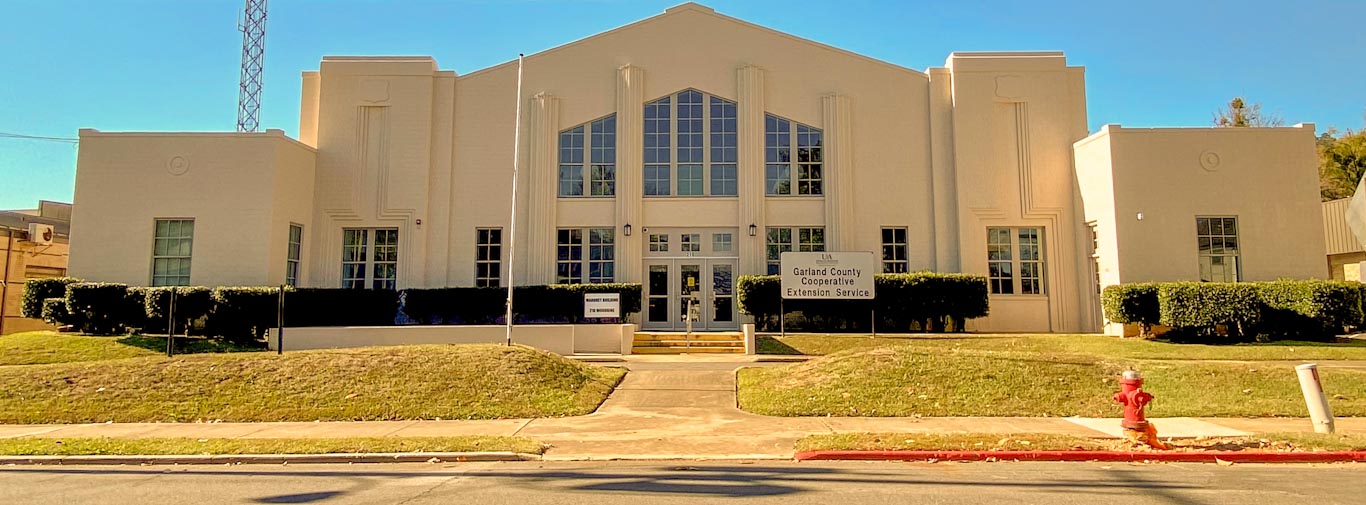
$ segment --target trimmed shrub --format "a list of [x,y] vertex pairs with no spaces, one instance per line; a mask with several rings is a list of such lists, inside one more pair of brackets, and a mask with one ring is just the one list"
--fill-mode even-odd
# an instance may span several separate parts
[[147,320],[146,329],[162,331],[166,331],[167,311],[172,290],[175,292],[175,304],[176,328],[178,333],[192,328],[203,319],[207,317],[213,306],[211,289],[199,286],[184,286],[180,287],[160,287],[146,288],[143,305]]
[[[523,286],[514,288],[514,316],[519,323],[581,323],[589,319],[583,318],[583,296],[588,293],[620,293],[622,316],[641,311],[641,288],[639,284],[617,283],[600,284],[564,284],[537,286]],[[401,311],[417,324],[493,324],[502,321],[505,316],[506,288],[436,288],[438,289],[404,289]]]
[[1101,294],[1101,301],[1106,320],[1113,322],[1126,324],[1135,323],[1140,326],[1142,335],[1148,335],[1153,325],[1160,323],[1160,307],[1158,297],[1158,283],[1134,283],[1130,284],[1114,285],[1105,287]]
[[1233,340],[1240,340],[1253,334],[1260,319],[1260,304],[1257,285],[1249,283],[1213,283],[1178,282],[1160,284],[1158,290],[1160,322],[1190,336],[1210,338],[1223,337]]
[[1313,280],[1303,281],[1282,280],[1271,282],[1257,283],[1258,295],[1261,305],[1261,323],[1258,329],[1260,338],[1273,339],[1287,338],[1319,340],[1332,338],[1362,320],[1361,293],[1358,283]]
[[259,345],[263,340],[266,329],[273,327],[277,324],[277,312],[279,287],[218,287],[213,290],[211,296],[213,305],[206,322],[206,329],[209,334],[239,345]]
[[73,283],[82,282],[82,280],[74,277],[57,277],[51,278],[30,279],[25,283],[21,301],[21,316],[28,318],[42,318],[46,300],[54,298],[64,298],[66,293],[66,286]]
[[[392,290],[377,290],[330,288],[290,288],[285,293],[285,325],[291,327],[314,326],[385,326],[394,325],[399,303],[399,293]],[[274,315],[274,304],[270,311]],[[275,326],[273,318],[270,326]]]
[[74,323],[67,310],[66,306],[66,302],[64,298],[49,298],[42,301],[42,319],[49,324],[60,326],[70,325]]
[[863,300],[781,300],[781,281],[778,275],[740,276],[736,283],[737,302],[742,313],[754,316],[759,329],[769,331],[777,329],[779,313],[785,309],[790,328],[796,330],[845,331],[869,331],[872,319],[870,311],[875,310],[879,331],[963,331],[966,320],[987,315],[989,310],[987,281],[981,276],[969,274],[918,272],[901,274],[878,274],[875,278],[875,299],[871,302]]
[[458,287],[456,288],[411,289],[403,290],[401,308],[404,315],[418,324],[493,324],[505,315],[506,288],[478,287]]
[[84,334],[107,335],[119,334],[130,328],[134,323],[143,320],[141,306],[134,301],[127,286],[120,283],[100,283],[81,282],[68,284],[65,297],[68,313],[72,321]]

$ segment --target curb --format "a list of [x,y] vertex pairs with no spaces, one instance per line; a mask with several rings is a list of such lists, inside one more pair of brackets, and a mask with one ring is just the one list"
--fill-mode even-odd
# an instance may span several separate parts
[[1050,461],[1083,462],[1093,461],[1106,462],[1187,462],[1210,463],[1222,462],[1237,463],[1317,463],[1340,462],[1366,462],[1366,451],[1297,452],[1246,452],[1236,451],[1168,452],[1082,451],[948,451],[911,450],[907,451],[809,451],[797,453],[794,458],[798,461],[829,460],[885,461],[915,461],[926,460],[949,461]]
[[262,464],[343,463],[409,463],[529,461],[541,459],[541,455],[509,452],[431,452],[427,453],[339,453],[317,454],[256,454],[234,455],[110,455],[20,456],[0,455],[0,465],[135,465]]

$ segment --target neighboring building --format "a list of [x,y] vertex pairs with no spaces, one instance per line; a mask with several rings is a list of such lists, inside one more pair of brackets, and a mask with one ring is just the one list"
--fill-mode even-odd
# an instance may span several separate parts
[[37,209],[12,210],[0,211],[0,263],[0,335],[18,332],[53,328],[41,320],[22,317],[21,303],[24,284],[30,279],[66,276],[69,244],[68,235],[72,208],[70,204],[41,200]]
[[[1318,215],[1298,215],[1318,198],[1299,189],[1315,180],[1312,124],[1280,129],[1105,130],[1088,140],[1084,68],[1069,65],[1061,52],[952,53],[943,67],[920,72],[747,23],[688,3],[651,18],[525,58],[515,269],[508,269],[517,62],[458,75],[426,57],[328,57],[303,77],[299,140],[281,133],[80,133],[72,271],[81,277],[134,284],[235,284],[391,288],[619,281],[645,285],[644,328],[682,328],[683,296],[697,290],[705,301],[699,329],[730,329],[739,324],[732,291],[735,275],[775,272],[782,251],[875,251],[887,272],[926,270],[982,274],[991,278],[991,315],[969,323],[981,331],[1093,331],[1100,328],[1091,221],[1107,238],[1101,249],[1103,282],[1161,278],[1196,279],[1202,263],[1227,264],[1197,251],[1198,219],[1233,217],[1241,234],[1233,278],[1325,276],[1322,262],[1297,255],[1322,246],[1322,237],[1285,247]],[[1155,217],[1144,224],[1167,228],[1161,235],[1124,224],[1133,206]],[[1288,210],[1279,218],[1259,212],[1270,199]],[[1217,171],[1203,165],[1205,150],[1216,152]],[[1214,178],[1242,180],[1232,191]],[[1105,252],[1121,243],[1133,256]],[[1243,156],[1245,147],[1276,155]]]
[[1322,202],[1323,227],[1326,244],[1327,262],[1331,278],[1337,280],[1362,281],[1360,264],[1366,260],[1366,253],[1359,239],[1354,236],[1347,224],[1346,215],[1351,197]]

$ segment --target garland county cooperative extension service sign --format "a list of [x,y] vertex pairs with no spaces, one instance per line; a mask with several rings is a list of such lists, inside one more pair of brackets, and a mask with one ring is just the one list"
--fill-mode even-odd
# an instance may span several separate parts
[[873,254],[868,252],[783,252],[780,257],[782,299],[874,299],[875,260]]

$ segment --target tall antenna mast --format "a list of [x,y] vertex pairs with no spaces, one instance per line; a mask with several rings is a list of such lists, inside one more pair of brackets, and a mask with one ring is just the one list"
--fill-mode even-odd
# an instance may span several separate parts
[[259,130],[259,116],[262,88],[262,81],[267,11],[267,0],[245,0],[245,9],[238,28],[243,33],[240,87],[237,124],[237,132],[255,132]]

